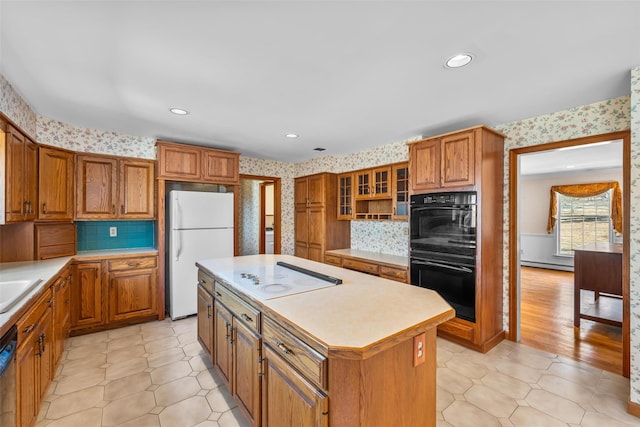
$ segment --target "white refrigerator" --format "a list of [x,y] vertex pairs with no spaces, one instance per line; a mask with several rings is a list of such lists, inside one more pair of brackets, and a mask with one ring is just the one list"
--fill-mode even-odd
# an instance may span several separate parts
[[195,261],[211,258],[230,257],[234,255],[234,200],[233,193],[224,193],[177,191],[170,191],[169,206],[169,247],[167,264],[168,268],[168,301],[170,317],[174,320],[197,313],[197,269]]

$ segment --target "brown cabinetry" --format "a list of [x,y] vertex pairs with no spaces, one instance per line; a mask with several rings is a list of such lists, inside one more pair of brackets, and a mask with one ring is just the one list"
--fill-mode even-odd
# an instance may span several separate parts
[[30,427],[35,424],[41,400],[47,390],[53,376],[53,328],[52,313],[53,297],[51,288],[47,290],[24,316],[17,322],[18,334],[18,349],[16,355],[16,371],[17,427]]
[[7,124],[5,162],[5,222],[13,222],[30,221],[35,219],[37,215],[38,196],[37,191],[38,180],[37,175],[38,160],[37,145],[12,125]]
[[356,185],[355,199],[386,198],[390,198],[392,189],[391,180],[391,166],[384,166],[358,171],[354,173],[354,177]]
[[155,203],[154,180],[155,162],[147,160],[90,155],[78,155],[76,159],[76,219],[153,219],[155,215]]
[[198,321],[197,326],[197,337],[204,350],[212,357],[213,343],[213,331],[214,323],[213,319],[214,303],[213,296],[199,283],[197,293],[198,297],[197,312],[197,317]]
[[408,220],[409,214],[409,181],[408,164],[407,162],[392,164],[392,174],[393,182],[392,180],[393,189],[392,193],[393,197],[393,219],[398,220]]
[[135,259],[109,260],[109,291],[108,322],[115,322],[148,316],[157,315],[157,257],[144,257]]
[[39,197],[38,212],[38,218],[42,220],[73,221],[74,216],[74,153],[69,151],[43,146],[39,146],[39,155],[38,194]]
[[71,322],[71,299],[72,275],[69,268],[65,268],[60,274],[58,278],[54,283],[52,287],[53,297],[53,323],[54,327],[53,340],[53,366],[57,365],[62,355],[64,348],[64,342],[69,334]]
[[330,172],[295,178],[295,218],[295,255],[305,258],[322,262],[325,250],[348,247],[350,243],[350,225],[346,222],[337,220],[337,176]]
[[342,253],[347,251],[335,251],[325,254],[325,263],[328,264],[373,275],[403,283],[408,283],[408,273],[405,265],[407,261],[400,261],[404,258],[390,255],[386,255],[386,257],[395,257],[398,261],[380,260],[376,260],[381,254],[364,251],[348,250],[348,254]]
[[338,174],[338,219],[345,219],[349,220],[353,218],[353,205],[354,201],[353,188],[353,175],[352,171],[347,173]]
[[476,127],[429,138],[411,144],[409,155],[410,182],[413,193],[429,193],[445,191],[476,191],[478,203],[476,238],[475,304],[476,322],[471,322],[457,317],[438,326],[438,335],[485,353],[504,338],[502,313],[503,301],[502,297],[503,243],[501,230],[503,226],[503,179],[504,135],[484,126]]
[[73,284],[71,298],[72,309],[71,312],[71,329],[79,329],[102,325],[106,321],[103,308],[102,262],[83,262],[73,265]]
[[198,182],[238,184],[239,180],[239,153],[227,151],[161,141],[157,141],[158,150],[159,178],[168,180]]
[[39,223],[35,224],[35,259],[40,260],[72,255],[76,254],[77,242],[76,223]]

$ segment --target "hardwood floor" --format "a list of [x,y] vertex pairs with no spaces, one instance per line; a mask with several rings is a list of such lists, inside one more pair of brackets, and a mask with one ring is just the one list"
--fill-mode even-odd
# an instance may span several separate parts
[[[592,366],[622,375],[622,328],[581,319],[581,328],[574,333],[573,320],[573,273],[521,266],[521,344],[544,350],[584,362]],[[583,291],[583,304],[593,300],[591,292]]]

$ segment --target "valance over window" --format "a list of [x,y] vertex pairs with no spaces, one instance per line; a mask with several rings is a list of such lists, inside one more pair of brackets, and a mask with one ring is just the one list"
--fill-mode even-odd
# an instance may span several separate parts
[[622,233],[622,197],[619,182],[610,182],[581,184],[552,186],[550,192],[550,202],[549,215],[547,229],[547,233],[552,233],[554,227],[557,219],[557,210],[558,210],[556,193],[572,197],[590,197],[598,195],[610,190],[612,190],[611,205],[611,218],[614,230],[619,233]]

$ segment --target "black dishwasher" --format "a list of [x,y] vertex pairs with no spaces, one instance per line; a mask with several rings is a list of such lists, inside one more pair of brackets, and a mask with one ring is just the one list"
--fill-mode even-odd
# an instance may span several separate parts
[[0,426],[14,426],[16,422],[16,390],[15,353],[17,345],[17,330],[15,326],[0,339]]

